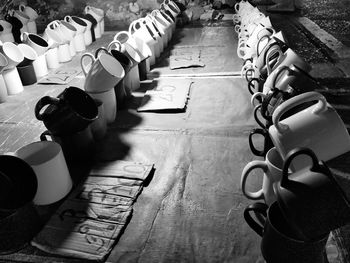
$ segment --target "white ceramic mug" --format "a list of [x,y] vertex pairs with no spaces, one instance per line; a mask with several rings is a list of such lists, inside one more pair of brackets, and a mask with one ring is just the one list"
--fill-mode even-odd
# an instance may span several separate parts
[[19,10],[25,13],[29,18],[29,20],[27,24],[28,32],[29,33],[37,34],[37,26],[35,21],[38,17],[38,13],[32,8],[28,6],[23,5],[25,4],[20,4],[19,6]]
[[[89,92],[99,93],[100,92],[104,92],[114,88],[115,85],[125,76],[125,72],[121,64],[112,56],[103,52],[98,58],[95,58],[93,54],[89,53],[84,53],[80,60],[83,73],[84,73],[85,77],[84,89]],[[85,60],[87,59],[91,60],[89,64],[85,65]],[[92,65],[89,67],[88,69],[88,65]]]
[[20,93],[24,90],[18,71],[16,67],[15,67],[2,72],[4,81],[6,85],[7,93],[9,95],[14,95]]
[[92,22],[84,18],[80,17],[79,18],[86,23],[86,29],[84,33],[84,41],[86,46],[89,46],[92,42],[92,34],[91,32]]
[[[310,148],[316,155],[319,160],[327,161],[347,152],[350,150],[350,137],[342,120],[333,107],[328,104],[324,96],[317,92],[306,92],[291,98],[285,101],[277,107],[273,113],[272,118],[273,125],[270,126],[269,131],[270,137],[283,159],[291,149],[302,147]],[[284,113],[304,103],[314,101],[318,101],[317,103],[282,120],[280,119]],[[309,161],[304,158],[300,159],[296,158],[291,167],[298,170],[309,164]]]
[[11,42],[6,42],[2,44],[0,44],[0,53],[2,53],[6,58],[8,63],[4,70],[11,69],[15,67],[21,62],[24,60],[24,56],[22,52],[18,46]]
[[36,205],[46,205],[54,203],[65,197],[70,191],[73,185],[71,177],[61,147],[58,143],[50,141],[40,141],[31,143],[19,149],[15,153],[16,156],[22,159],[32,167],[38,179],[38,189],[33,201]]
[[22,28],[20,30],[21,33],[25,32],[29,33],[27,25],[30,19],[30,17],[23,12],[19,10],[13,10],[13,16],[20,20],[20,21],[22,24]]
[[[267,152],[265,160],[255,160],[248,163],[244,168],[241,175],[241,181],[240,183],[243,194],[248,198],[254,200],[264,199],[267,205],[269,205],[276,201],[276,197],[273,188],[273,183],[280,181],[282,177],[283,160],[275,147]],[[262,169],[264,173],[263,178],[262,188],[255,192],[248,190],[247,183],[247,178],[253,173],[251,172],[256,169]]]
[[93,18],[97,21],[97,25],[94,27],[94,31],[96,39],[101,38],[101,37],[104,32],[104,13],[102,9],[96,8],[88,5],[88,6],[85,7],[84,12],[85,14],[89,14],[93,16]]
[[43,54],[39,56],[38,56],[36,60],[34,60],[33,65],[36,77],[39,79],[44,76],[48,74],[48,69],[46,60],[46,56],[47,55]]
[[45,55],[46,57],[46,61],[48,69],[55,69],[59,67],[60,66],[59,61],[58,51],[58,47],[54,47],[47,50]]
[[66,16],[65,15],[64,20],[72,25],[76,28],[76,34],[73,41],[75,49],[77,52],[81,52],[85,50],[86,48],[86,46],[84,38],[84,34],[86,30],[87,25],[83,20],[76,16]]
[[21,41],[24,43],[29,45],[30,46],[37,52],[38,56],[43,55],[49,47],[49,45],[47,41],[43,38],[40,36],[36,34],[33,34],[25,32],[21,34]]
[[102,92],[98,93],[87,92],[92,98],[96,100],[100,100],[103,104],[103,109],[105,118],[107,123],[109,124],[114,122],[116,118],[117,112],[117,102],[116,97],[115,90],[114,88],[107,91]]
[[6,101],[7,97],[7,90],[5,82],[3,78],[2,73],[5,67],[7,66],[8,62],[6,56],[1,53],[0,54],[0,103],[2,103]]
[[22,43],[17,45],[18,47],[21,51],[24,57],[23,61],[22,62],[17,65],[19,66],[25,66],[32,63],[37,57],[37,54],[35,50],[30,46]]

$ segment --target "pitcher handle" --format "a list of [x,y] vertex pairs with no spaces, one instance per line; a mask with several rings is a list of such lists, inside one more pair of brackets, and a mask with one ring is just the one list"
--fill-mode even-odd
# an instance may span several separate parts
[[86,54],[83,54],[80,60],[81,67],[83,72],[85,76],[87,75],[89,71],[85,65],[84,64],[84,59],[86,58],[90,58],[91,62],[91,66],[96,60],[93,54],[89,53],[84,53]]
[[[264,204],[266,203],[257,202],[252,204],[245,208],[244,213],[244,218],[249,226],[259,235],[262,237],[263,235],[264,229],[264,225],[266,221],[267,215],[268,205]],[[258,223],[250,214],[251,210],[252,211],[262,216],[258,218],[264,218],[265,220],[265,222]]]
[[275,126],[276,130],[280,133],[282,133],[288,130],[288,126],[285,124],[280,123],[280,119],[284,113],[297,106],[304,103],[314,101],[318,101],[318,102],[312,113],[314,114],[318,114],[327,110],[327,102],[325,97],[321,94],[317,92],[311,91],[313,92],[308,92],[300,94],[289,99],[285,101],[276,108],[272,115],[272,122]]
[[257,78],[253,78],[249,80],[248,85],[248,90],[251,94],[252,95],[256,93],[256,91],[254,91],[255,87],[253,83],[254,81],[258,83],[259,86],[260,80]]
[[263,36],[258,40],[257,44],[257,48],[256,53],[258,57],[260,54],[259,49],[260,51],[260,45],[263,39],[268,38],[270,42],[271,39],[270,36],[266,35]]
[[48,96],[44,96],[36,103],[35,110],[35,115],[38,120],[43,120],[43,114],[40,113],[41,109],[47,105],[51,105],[51,104],[55,105],[59,105],[60,101],[60,99]]
[[319,161],[315,153],[309,148],[301,147],[297,147],[299,148],[295,148],[288,152],[286,156],[285,161],[283,167],[282,174],[281,183],[280,183],[282,187],[287,187],[288,183],[292,180],[289,180],[288,174],[290,166],[291,163],[294,158],[300,155],[306,155],[310,157],[312,161],[312,166],[309,170],[313,170],[319,166]]
[[46,26],[53,30],[59,27],[59,24],[57,20],[55,20],[51,22]]

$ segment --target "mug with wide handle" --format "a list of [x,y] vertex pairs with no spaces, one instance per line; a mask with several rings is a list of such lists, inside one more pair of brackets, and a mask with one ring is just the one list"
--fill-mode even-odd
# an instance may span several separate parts
[[[85,77],[84,89],[89,92],[96,93],[105,92],[113,88],[125,76],[125,72],[121,64],[111,55],[103,53],[96,59],[94,55],[90,53],[86,53],[82,55],[81,60],[80,60],[83,73],[84,73]],[[85,64],[85,60],[90,60],[89,66]]]
[[[319,161],[315,154],[311,149],[303,147],[292,149],[287,155],[283,167],[282,176],[278,183],[274,185],[274,188],[281,211],[290,225],[306,240],[313,240],[328,233],[333,230],[350,223],[350,203],[342,189],[338,184],[333,175],[324,162]],[[309,160],[310,165],[291,174],[286,173],[290,168],[291,163],[300,156]]]
[[[280,181],[282,177],[283,160],[278,152],[276,148],[272,148],[267,152],[265,160],[254,160],[250,162],[246,165],[242,171],[241,177],[241,181],[240,185],[243,193],[248,199],[257,200],[263,199],[267,205],[270,205],[277,200],[276,196],[273,189],[273,184]],[[257,169],[261,169],[263,172],[263,181],[261,189],[257,191],[250,191],[247,186],[247,181],[249,176],[253,174],[252,172]]]
[[[244,218],[247,223],[258,235],[262,237],[261,244],[261,251],[266,262],[277,263],[294,263],[298,262],[319,263],[325,263],[324,256],[325,246],[328,239],[329,233],[318,237],[313,240],[304,240],[298,236],[285,219],[281,210],[277,202],[273,203],[269,206],[263,203],[256,202],[248,206],[244,211]],[[257,220],[251,215],[252,211],[258,219],[266,219],[262,222]]]
[[38,56],[43,55],[49,47],[49,45],[47,41],[42,37],[38,35],[25,32],[21,34],[21,39],[23,43],[27,44],[33,48],[36,52]]
[[[270,126],[269,133],[273,143],[284,159],[289,151],[297,147],[307,147],[314,151],[318,159],[325,161],[330,160],[349,151],[350,149],[350,137],[345,125],[340,117],[332,106],[328,104],[324,96],[317,92],[306,92],[291,98],[287,100],[278,106],[273,113],[272,118],[273,125]],[[317,100],[317,103],[282,120],[281,117],[288,111],[298,106]],[[309,164],[305,158],[294,160],[292,167],[294,171],[304,167]]]

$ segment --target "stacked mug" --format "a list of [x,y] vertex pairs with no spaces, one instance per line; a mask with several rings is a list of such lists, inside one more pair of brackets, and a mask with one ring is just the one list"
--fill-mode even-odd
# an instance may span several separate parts
[[95,143],[96,137],[100,137],[99,134],[105,132],[105,127],[96,124],[101,121],[99,114],[99,105],[90,95],[80,88],[74,87],[68,87],[56,97],[46,96],[39,99],[35,107],[35,115],[37,119],[43,122],[47,130],[42,133],[40,137],[41,141],[46,141],[51,140],[56,142],[61,145],[66,161],[80,161],[89,160],[94,157],[95,149]]
[[[108,124],[114,122],[118,109],[122,108],[124,103],[131,93],[140,87],[140,81],[147,79],[147,74],[150,70],[150,66],[154,64],[156,60],[161,54],[170,41],[176,24],[175,19],[180,12],[179,7],[172,1],[163,1],[160,9],[154,10],[144,18],[137,19],[130,24],[128,31],[122,31],[117,33],[106,47],[101,47],[96,50],[95,54],[89,53],[83,54],[81,58],[81,67],[85,76],[84,89],[91,97],[101,100]],[[97,23],[94,28],[95,35],[99,36],[100,29]],[[84,10],[87,14],[95,9],[88,7]],[[100,21],[98,17],[94,16]]]
[[[244,216],[249,226],[262,237],[261,244],[262,255],[267,262],[324,262],[324,252],[329,232],[350,222],[350,204],[345,194],[324,162],[342,155],[350,150],[350,136],[341,118],[323,95],[315,91],[319,86],[316,80],[309,75],[311,67],[308,63],[288,46],[282,32],[278,32],[272,27],[270,19],[247,1],[240,1],[235,6],[236,13],[233,17],[238,38],[237,55],[243,60],[242,75],[247,81],[248,90],[252,95],[250,103],[254,106],[254,118],[259,126],[249,133],[249,145],[253,154],[265,160],[252,160],[244,167],[241,177],[241,188],[244,195],[251,200],[264,200],[250,205],[244,210]],[[257,191],[250,191],[248,183],[249,175],[255,174],[258,169],[262,169],[262,188]]]

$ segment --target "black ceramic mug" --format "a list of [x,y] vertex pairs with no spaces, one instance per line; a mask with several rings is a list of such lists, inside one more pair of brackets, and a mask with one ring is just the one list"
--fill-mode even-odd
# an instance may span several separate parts
[[[35,107],[35,115],[38,120],[42,120],[49,131],[55,135],[61,135],[72,134],[83,130],[98,117],[98,109],[93,99],[84,90],[74,87],[67,88],[55,98],[56,97],[44,96],[38,101]],[[47,106],[43,113],[40,111],[46,106]]]
[[23,86],[35,84],[37,81],[37,79],[34,68],[32,64],[28,64],[30,65],[22,66],[17,66],[17,69]]
[[[273,202],[270,207],[263,203],[254,203],[248,206],[244,211],[244,217],[247,223],[256,233],[262,237],[261,244],[261,251],[263,256],[267,263],[320,263],[329,262],[325,260],[325,246],[328,239],[329,233],[325,234],[317,239],[310,241],[301,240],[295,237],[295,234],[286,221],[277,202]],[[259,216],[260,220],[256,221],[251,215],[251,211]],[[261,218],[265,218],[264,224],[260,223]]]
[[79,161],[90,160],[94,157],[95,151],[95,147],[96,147],[92,132],[89,126],[81,131],[63,135],[54,135],[48,130],[44,131],[40,136],[40,141],[48,141],[49,139],[58,143],[61,147],[63,151],[66,161]]
[[[283,168],[281,181],[274,185],[274,190],[276,194],[278,203],[284,216],[291,226],[299,232],[299,236],[301,236],[308,240],[312,240],[326,234],[335,229],[350,223],[350,204],[345,194],[334,178],[332,173],[324,163],[319,161],[314,152],[308,148],[297,148],[290,151],[286,156]],[[300,157],[310,159],[311,165],[297,171],[288,176],[288,171],[293,160]]]

